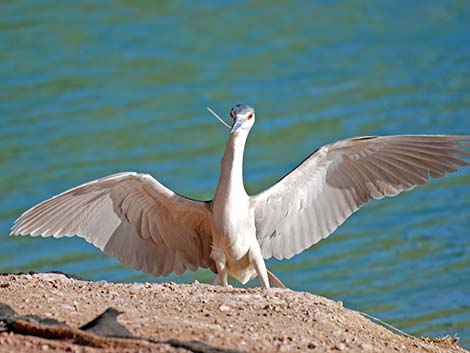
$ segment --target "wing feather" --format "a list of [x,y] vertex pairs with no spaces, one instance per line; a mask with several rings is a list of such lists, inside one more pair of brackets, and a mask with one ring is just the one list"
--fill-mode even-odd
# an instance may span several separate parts
[[21,215],[10,230],[12,235],[52,236],[57,237],[79,235],[110,255],[114,256],[127,265],[147,273],[158,275],[166,275],[172,272],[180,274],[188,269],[193,270],[202,267],[214,269],[214,265],[209,255],[211,243],[209,207],[207,203],[191,200],[176,194],[161,184],[149,175],[126,172],[112,175],[80,185],[35,206]]
[[412,190],[415,186],[428,183],[430,177],[436,178],[457,170],[457,166],[466,166],[470,165],[463,157],[470,157],[470,152],[464,149],[470,147],[469,136],[433,135],[408,135],[404,136],[372,137],[361,137],[341,141],[322,147],[310,156],[295,169],[270,188],[250,198],[255,212],[255,221],[259,243],[264,257],[289,258],[328,236],[354,212],[370,200],[396,195],[403,191]]

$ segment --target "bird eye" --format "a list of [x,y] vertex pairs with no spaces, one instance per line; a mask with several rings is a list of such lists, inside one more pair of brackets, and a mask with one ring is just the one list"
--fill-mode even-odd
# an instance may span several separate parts
[[253,113],[250,113],[247,118],[250,119],[253,117]]

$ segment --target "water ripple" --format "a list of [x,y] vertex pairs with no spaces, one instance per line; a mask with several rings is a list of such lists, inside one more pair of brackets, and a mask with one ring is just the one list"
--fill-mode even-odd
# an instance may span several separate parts
[[[0,264],[2,271],[61,270],[88,278],[121,281],[212,281],[213,275],[208,270],[156,279],[124,267],[79,238],[51,239],[6,236],[14,219],[30,206],[79,183],[119,171],[130,170],[149,172],[177,192],[196,198],[211,199],[218,178],[220,157],[225,146],[226,132],[203,108],[209,104],[226,118],[229,108],[238,101],[253,104],[257,109],[257,123],[248,141],[245,168],[246,188],[254,194],[270,186],[320,145],[353,135],[416,133],[470,133],[469,5],[467,1],[416,3],[411,2],[362,4],[348,0],[340,5],[328,2],[296,3],[274,1],[269,4],[204,1],[192,8],[182,2],[137,3],[124,0],[115,3],[26,1],[4,3],[0,20],[0,162],[2,169],[0,207]],[[470,221],[470,175],[464,170],[398,197],[371,203],[352,217],[330,237],[289,261],[270,260],[267,265],[291,288],[310,291],[344,301],[347,306],[375,315],[412,334],[436,336],[458,332],[465,346],[470,346]]]

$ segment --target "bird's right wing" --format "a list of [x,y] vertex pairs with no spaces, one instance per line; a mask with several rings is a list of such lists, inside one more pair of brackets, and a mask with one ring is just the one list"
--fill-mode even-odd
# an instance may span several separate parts
[[470,136],[424,135],[413,135],[409,136],[361,137],[340,141],[323,147],[316,151],[301,164],[272,187],[250,198],[254,209],[257,236],[264,258],[275,257],[279,259],[291,257],[331,234],[339,226],[355,211],[370,200],[391,196],[428,182],[429,176],[436,178],[450,172],[456,172],[456,165],[465,166],[470,164],[458,156],[469,156],[470,152],[461,149],[470,146]]
[[149,175],[130,172],[126,172],[109,176],[86,183],[36,205],[21,215],[16,221],[11,231],[11,235],[53,236],[58,237],[79,235],[105,252],[115,257],[128,266],[156,276],[167,275],[173,271],[180,275],[187,269],[195,270],[199,267],[215,269],[213,261],[210,257],[211,245],[210,222],[210,211],[207,203],[187,199],[171,191]]

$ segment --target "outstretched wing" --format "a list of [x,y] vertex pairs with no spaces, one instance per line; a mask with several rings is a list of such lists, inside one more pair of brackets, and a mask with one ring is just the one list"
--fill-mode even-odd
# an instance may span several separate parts
[[130,172],[126,172],[109,176],[86,183],[43,202],[26,211],[15,223],[11,231],[11,235],[53,236],[58,237],[79,235],[105,252],[115,257],[128,266],[156,276],[167,275],[173,271],[180,275],[187,269],[195,270],[199,267],[214,268],[213,262],[210,258],[211,241],[209,217],[209,208],[206,203],[187,199],[171,191],[149,175]]
[[341,141],[322,147],[272,187],[251,198],[255,213],[257,236],[264,258],[289,258],[328,236],[354,212],[370,200],[396,195],[428,182],[430,176],[434,178],[440,177],[449,172],[455,172],[457,165],[466,166],[470,164],[458,156],[469,156],[470,152],[461,149],[470,146],[469,136],[425,135],[413,136],[361,137]]

